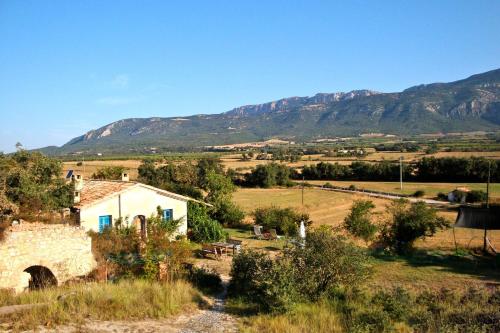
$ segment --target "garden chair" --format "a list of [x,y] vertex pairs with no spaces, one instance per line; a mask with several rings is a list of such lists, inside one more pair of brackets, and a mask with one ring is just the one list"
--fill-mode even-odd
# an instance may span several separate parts
[[269,232],[269,239],[273,240],[277,240],[282,237],[278,235],[277,236],[277,232],[276,229],[270,229]]
[[262,240],[262,239],[266,240],[270,240],[271,238],[271,234],[268,232],[262,232],[262,226],[254,225],[254,235],[257,239]]
[[262,227],[258,225],[254,225],[253,227],[254,235],[257,239],[262,239],[263,237],[262,231]]

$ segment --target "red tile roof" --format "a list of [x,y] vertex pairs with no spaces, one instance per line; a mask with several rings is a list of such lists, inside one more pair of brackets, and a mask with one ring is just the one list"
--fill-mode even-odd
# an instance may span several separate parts
[[139,184],[134,182],[116,181],[96,180],[85,180],[80,195],[80,202],[74,205],[75,208],[80,208],[97,202],[109,196],[119,193],[136,186],[139,186]]

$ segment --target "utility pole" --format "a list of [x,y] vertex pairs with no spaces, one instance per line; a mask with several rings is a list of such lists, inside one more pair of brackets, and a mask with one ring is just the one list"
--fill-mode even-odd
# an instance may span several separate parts
[[[491,173],[491,160],[489,160],[488,169],[487,188],[487,189],[486,208],[489,209],[489,192]],[[487,245],[487,226],[485,221],[484,223],[484,236],[483,247],[483,251],[486,251]]]
[[403,156],[400,156],[399,160],[400,164],[400,189],[402,192],[403,188],[403,170],[402,166]]
[[302,211],[304,207],[304,184],[305,178],[303,174],[302,179],[303,177],[302,182]]

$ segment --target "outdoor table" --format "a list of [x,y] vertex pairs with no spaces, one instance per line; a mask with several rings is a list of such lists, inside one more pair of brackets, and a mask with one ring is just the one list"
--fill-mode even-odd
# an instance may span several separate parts
[[224,249],[224,250],[227,256],[228,249],[232,249],[234,256],[235,250],[235,245],[230,243],[222,242],[215,242],[210,244],[214,246],[214,247]]

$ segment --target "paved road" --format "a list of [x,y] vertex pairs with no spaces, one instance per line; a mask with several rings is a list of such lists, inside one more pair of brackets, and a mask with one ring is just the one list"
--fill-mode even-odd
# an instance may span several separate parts
[[369,196],[388,199],[396,199],[405,198],[411,202],[415,202],[422,201],[430,205],[436,205],[441,206],[452,207],[455,205],[445,201],[441,201],[430,199],[420,198],[408,197],[404,197],[396,195],[384,194],[379,193],[367,192],[359,190],[348,190],[333,188],[317,187],[323,190],[330,191],[342,192],[347,193],[356,193],[364,195]]

